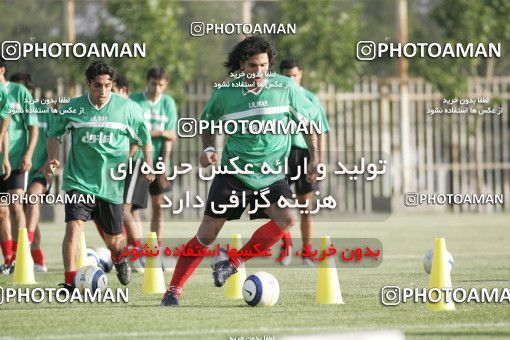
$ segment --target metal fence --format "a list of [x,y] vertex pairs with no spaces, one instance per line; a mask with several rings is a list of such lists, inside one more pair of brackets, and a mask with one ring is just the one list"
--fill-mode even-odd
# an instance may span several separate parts
[[[336,211],[340,213],[367,214],[380,211],[397,211],[403,208],[403,194],[407,192],[459,194],[495,193],[510,197],[510,124],[508,119],[510,92],[510,77],[496,77],[491,79],[469,79],[467,93],[457,98],[458,104],[444,103],[444,96],[421,78],[410,78],[407,88],[396,78],[373,78],[361,79],[355,86],[353,92],[340,92],[330,85],[323,86],[317,94],[326,111],[332,129],[327,136],[327,149],[325,161],[329,169],[334,169],[339,160],[344,164],[356,164],[362,155],[389,160],[391,171],[371,182],[360,180],[354,181],[344,176],[330,176],[320,189],[331,192],[339,201]],[[198,80],[187,85],[186,102],[178,108],[181,117],[198,118],[213,90],[212,82]],[[172,163],[187,162],[198,164],[198,156],[203,147],[198,136],[194,138],[182,138],[173,143]],[[176,178],[171,199],[182,197],[184,191],[206,197],[209,183],[198,180],[198,171],[193,174]],[[502,205],[430,205],[429,209],[460,211],[510,211],[510,204],[506,202]],[[467,109],[468,113],[444,113],[445,109]],[[180,216],[188,217],[199,216],[202,211],[189,211]],[[496,113],[479,114],[486,108],[496,108]],[[72,95],[81,94],[82,88],[72,88]],[[460,105],[460,100],[471,99],[471,104]],[[430,110],[439,109],[444,112],[432,114]],[[63,95],[64,89],[60,83],[59,95]],[[480,103],[480,98],[485,98],[490,101]]]

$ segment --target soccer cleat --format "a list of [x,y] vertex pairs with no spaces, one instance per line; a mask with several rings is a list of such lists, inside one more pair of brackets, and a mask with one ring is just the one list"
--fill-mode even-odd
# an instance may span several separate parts
[[179,305],[179,299],[177,295],[177,294],[170,290],[167,290],[163,297],[162,301],[161,302],[161,306],[168,307],[178,307]]
[[292,260],[292,247],[293,246],[289,245],[288,246],[282,245],[280,249],[280,256],[278,259],[280,264],[284,266],[289,266]]
[[63,288],[69,291],[69,293],[73,293],[73,291],[77,288],[73,286],[75,285],[71,285],[66,283],[60,283],[58,289]]
[[38,264],[34,264],[34,272],[46,272],[48,271],[46,265],[42,264],[43,265]]
[[131,269],[129,265],[126,257],[125,256],[122,260],[114,264],[115,267],[117,272],[117,276],[121,284],[126,285],[131,281]]
[[10,266],[10,265],[3,264],[1,265],[0,266],[0,275],[9,275],[11,273]]
[[316,267],[316,266],[312,259],[308,257],[304,257],[302,260],[302,264],[303,266],[312,267]]
[[216,287],[220,287],[223,286],[227,279],[232,275],[236,273],[237,273],[237,269],[233,266],[231,265],[229,260],[225,260],[216,263],[214,269],[213,273],[214,283]]

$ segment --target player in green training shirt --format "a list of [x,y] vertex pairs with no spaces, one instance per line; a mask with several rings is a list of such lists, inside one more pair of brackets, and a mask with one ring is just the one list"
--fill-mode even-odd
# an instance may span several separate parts
[[129,97],[141,106],[143,111],[145,121],[150,131],[152,143],[154,151],[153,158],[155,163],[161,161],[166,164],[167,173],[156,176],[155,181],[149,185],[149,192],[151,196],[152,215],[151,222],[151,230],[157,233],[158,239],[162,238],[164,233],[163,216],[161,205],[163,202],[163,195],[170,190],[170,183],[167,179],[172,142],[176,140],[176,133],[175,133],[178,115],[174,99],[170,96],[164,93],[169,83],[169,78],[164,69],[159,67],[153,67],[146,73],[146,90],[143,92],[134,93]]
[[[142,242],[143,232],[143,228],[141,224],[139,210],[147,208],[149,183],[141,172],[141,168],[143,160],[137,144],[131,144],[129,155],[134,159],[133,173],[128,173],[126,177],[124,189],[124,225],[126,230],[128,247],[133,248],[137,248],[141,252],[143,247]],[[129,84],[127,79],[123,75],[119,75],[114,81],[112,90],[118,94],[125,98],[129,98]],[[134,262],[130,261],[133,269],[138,272],[143,272],[144,268],[140,262]],[[134,157],[136,154],[141,156]]]
[[[247,169],[250,164],[253,174],[216,174],[210,187],[203,219],[196,236],[187,243],[183,252],[189,251],[197,255],[204,251],[216,238],[226,220],[239,219],[246,206],[231,205],[231,196],[235,195],[240,203],[242,196],[254,211],[250,218],[270,218],[268,222],[255,231],[250,239],[238,252],[246,254],[264,252],[281,239],[282,235],[294,225],[296,218],[295,211],[288,207],[280,207],[278,201],[291,198],[292,193],[283,173],[274,174],[268,173],[264,174],[261,166],[265,162],[274,169],[277,164],[283,164],[290,151],[290,133],[256,133],[239,129],[227,137],[220,165],[225,165],[231,170],[229,159],[238,157],[236,163],[240,169]],[[201,120],[212,121],[236,121],[247,120],[261,122],[307,122],[316,118],[318,114],[317,109],[303,96],[299,87],[292,79],[280,75],[268,76],[268,72],[276,52],[269,41],[259,36],[253,36],[242,41],[231,51],[225,64],[230,73],[242,71],[242,79],[231,80],[230,84],[215,91],[203,111]],[[183,286],[204,257],[198,256],[179,256],[170,285],[161,302],[161,306],[178,306]],[[237,266],[251,258],[244,255],[217,262],[214,267],[213,277],[216,286],[222,286],[227,279],[237,271]],[[215,148],[214,136],[206,132],[202,137],[204,151],[199,159],[204,168],[219,161]],[[306,137],[310,146],[310,162],[308,168],[308,180],[312,182],[316,181],[318,160],[317,137],[311,129]],[[268,207],[255,209],[254,203],[261,198],[258,193],[264,191]]]
[[[129,156],[134,158],[132,171],[126,174],[124,189],[124,202],[123,206],[124,214],[124,226],[123,232],[127,237],[127,244],[130,251],[133,247],[138,248],[141,253],[143,246],[141,240],[143,236],[143,229],[140,220],[139,210],[147,208],[148,193],[149,183],[141,172],[142,162],[142,155],[134,159],[135,153],[143,154],[139,151],[137,143],[130,145]],[[112,85],[112,91],[120,96],[124,98],[129,99],[128,93],[129,87],[128,81],[123,75],[117,74]],[[133,270],[140,272],[144,271],[143,265],[136,265],[140,262],[130,262]],[[95,223],[97,229],[101,237],[105,239],[103,228],[99,224]]]
[[[8,94],[8,98],[9,112],[11,117],[8,129],[8,134],[9,146],[8,151],[4,156],[3,168],[4,172],[0,181],[0,193],[11,195],[23,196],[27,188],[29,173],[32,167],[32,156],[38,139],[37,116],[33,113],[33,98],[27,89],[22,85],[7,81],[6,77],[7,69],[6,64],[2,61],[0,65],[0,83],[5,84]],[[2,247],[6,252],[10,242],[12,252],[10,261],[7,261],[8,253],[6,257],[6,263],[10,262],[10,272],[13,272],[17,247],[18,235],[19,228],[26,228],[26,221],[22,202],[16,201],[9,204],[7,212],[7,207],[0,207],[0,232],[2,235]]]
[[[6,167],[10,168],[8,157],[3,156],[8,152],[7,147],[4,143],[4,138],[7,134],[7,130],[10,119],[9,109],[7,100],[8,94],[5,86],[0,82],[0,119],[1,123],[0,134],[0,152],[2,159],[2,165],[1,170],[4,174],[7,171]],[[3,231],[0,235],[0,243],[4,260],[4,264],[0,265],[0,274],[8,274],[10,271],[10,262],[12,258],[12,239],[4,240],[4,235]],[[5,215],[0,217],[0,223],[10,220],[9,217],[4,214],[8,214],[8,207],[0,207],[0,214]],[[4,160],[8,162],[4,167]],[[2,227],[0,227],[1,232]]]
[[[309,211],[312,209],[312,205],[314,193],[320,189],[318,183],[310,183],[306,181],[306,176],[303,171],[299,171],[299,166],[302,169],[305,159],[310,159],[305,140],[302,134],[292,135],[291,142],[291,152],[288,161],[289,167],[288,180],[290,185],[294,184],[295,190],[299,204],[305,204],[305,202],[310,202],[304,210]],[[328,121],[324,110],[317,97],[307,89],[300,87],[305,97],[311,101],[318,109],[320,113],[320,120],[322,124],[322,132],[319,138],[319,147],[320,155],[324,153],[326,140],[325,135],[330,129]],[[289,58],[283,60],[280,64],[280,73],[293,79],[299,85],[301,85],[302,74],[302,70],[298,62],[295,59]],[[303,250],[307,249],[311,250],[312,224],[312,215],[308,213],[301,214],[300,221],[300,226],[302,238],[302,244]],[[292,253],[290,232],[287,232],[282,239],[282,254],[285,254],[280,262],[283,266],[290,264]],[[313,261],[307,257],[302,259],[304,265],[314,266]],[[298,177],[292,180],[290,179]]]
[[[112,179],[111,170],[117,168],[119,164],[127,162],[130,144],[135,142],[142,146],[145,159],[150,166],[152,162],[150,136],[141,114],[139,106],[131,101],[111,92],[112,84],[115,77],[115,70],[105,62],[95,61],[85,71],[89,93],[73,99],[66,105],[60,109],[59,116],[53,119],[48,135],[48,158],[44,167],[44,173],[48,176],[52,176],[59,165],[57,158],[58,141],[65,133],[70,133],[72,142],[63,176],[63,188],[66,192],[67,200],[75,200],[65,204],[66,222],[66,229],[63,245],[63,253],[65,272],[65,288],[72,289],[77,270],[76,261],[84,222],[93,219],[104,229],[106,246],[110,249],[119,280],[124,285],[128,284],[131,278],[131,271],[126,257],[121,254],[125,244],[125,238],[122,234],[124,182]],[[93,195],[95,202],[91,202],[84,195]],[[147,174],[148,181],[153,181],[153,175]]]
[[[51,183],[47,183],[45,176],[39,171],[46,161],[47,155],[46,149],[47,139],[47,130],[50,123],[52,113],[51,108],[47,105],[40,103],[39,98],[34,98],[34,112],[37,116],[38,123],[37,124],[39,130],[37,143],[32,158],[32,167],[29,173],[27,195],[37,195],[39,198],[48,193]],[[40,215],[39,202],[33,203],[26,203],[25,208],[28,238],[30,244],[32,257],[34,261],[34,272],[46,272],[47,269],[44,263],[44,254],[41,247],[41,235],[39,227],[39,219]],[[24,85],[29,91],[32,96],[34,95],[34,85],[30,74],[26,73],[15,73],[10,77],[10,81]]]

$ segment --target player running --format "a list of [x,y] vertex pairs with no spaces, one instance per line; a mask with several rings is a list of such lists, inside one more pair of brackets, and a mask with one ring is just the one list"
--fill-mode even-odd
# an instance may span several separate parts
[[[63,254],[65,273],[65,283],[61,285],[68,289],[73,289],[75,276],[78,269],[76,265],[79,253],[80,236],[83,230],[84,221],[95,219],[105,232],[105,243],[112,253],[112,260],[117,271],[117,276],[122,285],[127,285],[131,279],[131,272],[127,259],[121,252],[125,245],[125,238],[122,234],[123,214],[123,196],[124,182],[112,180],[111,169],[116,169],[119,164],[127,162],[129,145],[135,142],[142,146],[144,157],[148,164],[152,164],[150,136],[138,106],[131,101],[111,92],[112,83],[115,78],[115,70],[103,61],[95,61],[85,71],[89,93],[73,99],[59,111],[60,115],[52,122],[48,136],[48,158],[44,167],[46,176],[52,176],[59,165],[57,158],[58,142],[66,133],[70,133],[72,142],[67,163],[64,170],[63,181],[63,188],[66,192],[65,214],[66,230],[63,242]],[[84,199],[84,195],[94,195],[95,202]],[[147,180],[152,181],[154,175],[147,174]]]
[[[7,88],[9,110],[11,117],[8,129],[8,152],[4,153],[3,166],[3,172],[0,182],[0,193],[20,197],[24,195],[27,188],[29,173],[32,168],[32,158],[38,138],[37,116],[33,113],[33,99],[27,88],[19,84],[7,81],[6,77],[7,69],[5,62],[0,59],[0,82]],[[19,228],[26,228],[26,222],[23,205],[20,200],[14,200],[7,206],[0,207],[0,239],[5,262],[1,272],[6,273],[12,273],[14,269]]]
[[[310,202],[303,210],[311,212],[314,193],[320,189],[318,183],[310,183],[306,180],[306,176],[303,171],[298,172],[298,167],[303,167],[305,160],[310,158],[306,142],[302,134],[293,134],[291,138],[291,149],[288,161],[289,167],[288,180],[290,185],[294,184],[295,192],[300,205]],[[319,138],[319,146],[320,154],[324,153],[326,142],[325,134],[329,132],[330,128],[325,112],[319,100],[313,93],[301,86],[301,81],[303,72],[298,62],[295,59],[289,58],[283,60],[280,64],[280,73],[293,79],[300,87],[302,92],[318,109],[320,113],[320,120],[322,124],[322,132]],[[312,216],[308,213],[301,214],[300,223],[303,250],[307,249],[311,251],[312,223]],[[280,262],[283,266],[290,264],[292,256],[291,237],[290,232],[286,232],[282,239],[282,254],[285,254]],[[314,266],[313,260],[305,256],[302,260],[303,264],[310,266]],[[290,179],[296,177],[301,174],[299,178],[292,180]]]
[[[164,231],[163,220],[163,212],[161,206],[164,194],[170,191],[171,187],[170,183],[167,178],[170,161],[172,142],[176,140],[176,127],[178,116],[176,105],[174,99],[170,96],[164,93],[169,83],[169,78],[166,72],[163,68],[153,67],[146,73],[146,90],[143,92],[134,93],[129,97],[142,107],[144,118],[150,132],[152,143],[154,150],[154,162],[163,162],[166,166],[167,173],[156,175],[156,179],[149,185],[149,192],[151,196],[152,215],[151,222],[151,231],[156,232],[159,241],[163,236]],[[139,192],[135,191],[135,196],[143,195],[143,192]],[[134,159],[139,159],[141,154],[137,153]],[[142,196],[135,198],[142,201]]]
[[[250,218],[269,218],[270,220],[254,232],[250,239],[239,252],[264,252],[281,239],[282,235],[294,225],[296,219],[295,212],[288,207],[280,208],[277,201],[282,197],[289,199],[292,194],[283,172],[279,174],[263,174],[261,168],[264,161],[273,168],[278,164],[284,164],[290,150],[290,134],[250,134],[239,131],[227,137],[220,163],[232,170],[229,160],[234,157],[239,157],[236,163],[242,170],[247,165],[252,164],[253,174],[217,174],[212,183],[209,192],[203,219],[196,235],[186,244],[184,252],[189,251],[196,254],[208,247],[216,238],[226,220],[239,219],[244,210],[243,206],[231,207],[223,207],[224,211],[214,209],[225,204],[230,205],[230,198],[234,190],[239,199],[244,194],[253,209],[255,200],[259,198],[254,192],[263,189],[270,189],[265,196],[270,204],[268,208],[257,210]],[[244,76],[242,80],[247,86],[238,87],[239,79],[231,81],[228,86],[222,87],[213,93],[202,113],[201,120],[213,121],[246,119],[260,121],[272,120],[285,122],[314,119],[318,114],[317,110],[302,94],[297,84],[290,78],[278,75],[267,77],[268,72],[276,53],[270,42],[259,36],[253,36],[242,41],[231,51],[225,64],[229,72],[243,71]],[[184,284],[202,260],[202,256],[180,256],[177,263],[170,285],[161,302],[161,306],[178,306]],[[215,263],[213,275],[215,286],[222,286],[229,277],[237,272],[237,268],[251,257],[241,256]],[[202,135],[204,151],[200,157],[200,163],[204,168],[219,161],[213,135],[206,133]],[[317,175],[318,153],[316,135],[312,133],[306,137],[309,141],[311,158],[308,170],[308,181],[315,182]]]

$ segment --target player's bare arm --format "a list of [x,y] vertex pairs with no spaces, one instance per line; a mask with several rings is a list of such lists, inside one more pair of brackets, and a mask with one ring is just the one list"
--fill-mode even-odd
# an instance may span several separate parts
[[1,150],[3,156],[2,159],[2,169],[4,174],[3,179],[5,180],[9,178],[11,173],[11,167],[10,163],[8,149],[9,151],[9,137],[7,133],[3,134]]
[[32,166],[32,157],[37,143],[39,131],[38,130],[38,126],[34,125],[32,125],[29,129],[29,144],[27,150],[24,155],[20,162],[19,168],[21,172],[25,172],[30,171],[30,170]]
[[2,149],[2,146],[4,138],[4,137],[8,134],[6,133],[10,122],[10,117],[6,117],[5,119],[0,119],[1,123],[0,128],[0,149]]
[[308,164],[307,179],[308,183],[315,183],[318,175],[317,168],[319,161],[318,135],[313,131],[309,134],[305,134],[305,140],[307,144],[311,159]]
[[47,144],[47,160],[43,166],[40,170],[41,173],[43,173],[49,183],[51,181],[51,177],[55,174],[56,170],[60,167],[60,163],[57,158],[58,156],[58,150],[59,142],[57,139],[49,137]]
[[[142,150],[145,162],[147,164],[152,168],[153,161],[152,150],[152,144],[146,144],[142,146]],[[148,182],[153,182],[155,178],[155,177],[154,173],[149,173],[144,175]]]
[[204,151],[201,155],[200,158],[200,163],[202,167],[207,167],[212,164],[216,164],[218,160],[218,155],[215,149],[214,142],[214,136],[209,133],[203,133],[202,136],[202,140]]
[[164,130],[160,131],[151,131],[150,134],[152,138],[163,138],[168,141],[175,141],[177,138],[175,131],[167,130]]

